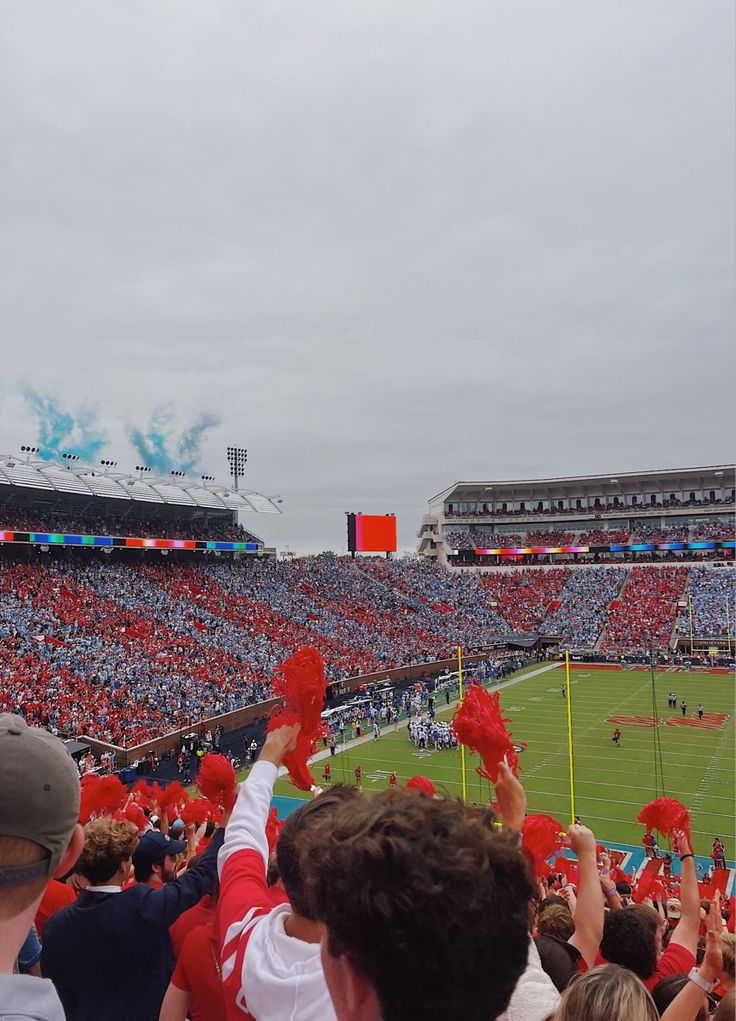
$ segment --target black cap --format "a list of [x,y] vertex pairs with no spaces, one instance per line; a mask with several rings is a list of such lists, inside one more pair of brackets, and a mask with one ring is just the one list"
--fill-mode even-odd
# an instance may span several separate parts
[[185,851],[188,846],[186,841],[172,839],[167,835],[157,831],[149,831],[142,836],[133,855],[133,864],[135,868],[142,867],[150,867],[161,863],[166,856],[175,856]]

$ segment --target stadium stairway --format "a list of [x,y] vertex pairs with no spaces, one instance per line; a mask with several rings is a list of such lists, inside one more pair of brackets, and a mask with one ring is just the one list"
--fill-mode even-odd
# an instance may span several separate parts
[[[621,602],[624,596],[625,589],[629,583],[630,577],[630,571],[624,570],[624,581],[615,597],[611,601],[608,606],[609,610],[616,608]],[[604,641],[607,629],[607,625],[602,628],[594,647],[594,651],[599,652]]]

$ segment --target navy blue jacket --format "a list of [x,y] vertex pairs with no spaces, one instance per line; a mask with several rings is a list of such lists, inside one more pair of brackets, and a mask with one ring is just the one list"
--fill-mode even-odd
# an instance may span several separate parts
[[119,893],[83,892],[78,899],[52,915],[44,927],[41,966],[43,975],[53,981],[63,1005],[67,1021],[158,1021],[161,1004],[174,968],[174,956],[167,929],[182,913],[192,907],[211,889],[216,872],[217,853],[223,842],[224,830],[218,829],[198,865],[157,890],[141,883]]

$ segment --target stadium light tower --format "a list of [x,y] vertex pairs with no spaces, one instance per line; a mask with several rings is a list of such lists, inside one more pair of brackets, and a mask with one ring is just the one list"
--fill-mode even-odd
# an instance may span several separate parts
[[227,457],[230,467],[230,472],[233,479],[233,487],[236,492],[238,489],[239,478],[244,478],[247,459],[247,449],[234,446],[227,446]]

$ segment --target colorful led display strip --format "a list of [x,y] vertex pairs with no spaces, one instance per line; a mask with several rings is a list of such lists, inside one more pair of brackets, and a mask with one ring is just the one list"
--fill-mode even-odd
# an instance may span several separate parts
[[41,545],[86,546],[93,547],[132,548],[175,550],[211,550],[229,552],[256,552],[259,548],[258,543],[199,540],[193,540],[85,535],[0,530],[0,543],[19,543]]
[[[654,552],[688,550],[701,550],[734,549],[736,545],[736,541],[730,540],[722,541],[704,541],[685,543],[670,543],[615,545],[543,547],[504,547],[472,550],[477,555],[505,555],[509,556],[526,555],[570,554],[612,552]],[[461,550],[453,550],[455,554],[466,552]]]

